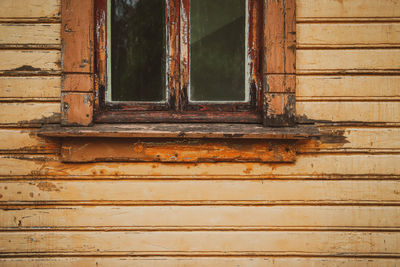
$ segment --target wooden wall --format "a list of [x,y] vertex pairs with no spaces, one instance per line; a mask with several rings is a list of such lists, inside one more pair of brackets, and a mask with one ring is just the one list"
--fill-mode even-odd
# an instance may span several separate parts
[[298,41],[297,66],[298,73],[297,112],[302,121],[316,121],[324,135],[321,141],[302,142],[298,147],[298,158],[295,164],[204,163],[200,164],[124,163],[63,164],[58,161],[59,143],[40,138],[35,134],[42,123],[58,123],[60,118],[60,0],[0,0],[0,257],[0,266],[91,266],[380,266],[400,266],[400,4],[400,0],[297,0]]

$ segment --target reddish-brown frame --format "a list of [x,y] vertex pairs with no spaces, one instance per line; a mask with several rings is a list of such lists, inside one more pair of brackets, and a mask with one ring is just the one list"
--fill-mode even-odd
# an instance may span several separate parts
[[251,61],[251,84],[253,97],[252,106],[248,109],[240,105],[210,105],[187,108],[184,95],[187,84],[187,65],[188,51],[181,49],[182,35],[182,27],[188,27],[180,13],[189,11],[189,0],[168,0],[168,30],[169,62],[168,82],[170,91],[169,106],[162,107],[151,105],[107,105],[104,98],[104,93],[106,82],[106,8],[105,0],[62,0],[62,52],[63,58],[62,125],[89,125],[95,122],[113,123],[130,122],[224,122],[247,123],[262,123],[267,126],[292,126],[295,122],[295,56],[296,49],[295,16],[295,0],[250,0],[250,33],[249,42]]

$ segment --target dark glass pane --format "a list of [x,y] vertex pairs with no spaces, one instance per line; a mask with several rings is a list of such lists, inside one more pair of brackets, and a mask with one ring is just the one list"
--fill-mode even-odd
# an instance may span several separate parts
[[191,39],[190,54],[191,52],[190,81],[190,100],[197,101],[244,101],[246,97],[246,16],[247,9],[246,6],[246,0],[191,0]]
[[111,33],[111,70],[112,88],[111,101],[161,101],[165,99],[165,13],[164,0],[112,0]]

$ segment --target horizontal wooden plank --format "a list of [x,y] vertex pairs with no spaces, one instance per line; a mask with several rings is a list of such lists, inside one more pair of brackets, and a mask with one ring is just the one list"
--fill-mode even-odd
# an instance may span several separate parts
[[162,179],[166,178],[179,179],[262,179],[275,178],[306,179],[313,178],[328,179],[347,178],[358,179],[384,179],[389,178],[400,179],[400,155],[394,154],[381,155],[353,154],[347,155],[339,154],[310,154],[308,155],[298,155],[296,163],[290,164],[231,163],[200,163],[196,164],[144,163],[103,163],[81,164],[64,164],[59,162],[57,156],[52,157],[48,156],[0,156],[0,179],[10,179],[24,177],[28,179],[37,178],[47,178],[92,179],[98,178],[119,179],[133,178],[138,179]]
[[14,126],[32,125],[44,123],[55,123],[59,122],[60,118],[60,103],[0,103],[0,125],[16,125]]
[[120,229],[131,230],[156,230],[165,229],[169,230],[186,229],[198,230],[203,229],[247,230],[256,229],[274,230],[278,229],[329,230],[400,230],[400,207],[380,206],[263,206],[256,207],[242,206],[121,206],[78,207],[72,207],[24,208],[0,209],[0,230],[58,230],[116,230]]
[[34,77],[0,77],[0,101],[3,100],[9,101],[12,100],[41,100],[45,101],[50,100],[56,100],[60,101],[61,83],[61,78],[49,76],[47,77],[36,76]]
[[383,47],[400,46],[400,23],[342,23],[338,24],[333,23],[329,24],[325,23],[311,23],[307,24],[297,24],[297,43],[299,48],[322,47],[373,47]]
[[358,122],[391,122],[395,123],[400,122],[400,102],[346,102],[336,101],[324,102],[320,101],[310,102],[304,102],[296,101],[296,109],[297,115],[302,117],[307,120],[327,121]]
[[21,20],[26,21],[46,21],[58,19],[59,21],[60,15],[60,0],[1,0],[0,3],[0,21],[17,21]]
[[0,259],[0,265],[7,267],[23,267],[27,266],[38,267],[68,267],[72,265],[78,267],[107,267],[112,266],[129,267],[133,266],[152,267],[182,267],[190,266],[207,267],[211,266],[228,267],[234,266],[239,267],[285,267],[289,266],[304,267],[316,266],[325,267],[337,266],[346,267],[396,267],[400,263],[400,259],[374,258],[341,258],[337,257],[333,258],[315,258],[309,257],[305,258],[297,257],[222,257],[168,257],[162,256],[160,257],[70,257],[48,258],[44,257],[38,258],[33,257],[25,258],[4,258]]
[[367,153],[400,153],[400,128],[372,128],[364,127],[360,128],[344,127],[321,127],[320,130],[322,134],[320,140],[311,140],[298,142],[296,148],[297,152],[303,153],[307,152],[316,153],[314,152],[345,153]]
[[57,125],[48,125],[40,131],[40,135],[52,137],[73,137],[86,138],[90,137],[136,138],[181,138],[197,139],[202,138],[230,139],[306,139],[312,136],[318,136],[318,131],[316,127],[311,125],[299,125],[295,127],[265,127],[259,124],[239,124],[217,123],[210,124],[200,123],[138,123],[134,124],[96,124],[91,127],[61,127]]
[[0,254],[7,255],[16,255],[20,254],[33,255],[41,254],[45,255],[54,254],[99,255],[103,254],[110,255],[210,255],[289,255],[340,256],[400,256],[400,232],[318,232],[281,232],[261,231],[239,232],[211,232],[207,231],[193,232],[186,232],[42,232],[38,233],[10,232],[0,232]]
[[37,74],[56,73],[61,70],[61,62],[60,64],[61,55],[60,51],[56,50],[0,50],[0,73],[4,74],[13,75],[20,73],[39,73]]
[[400,73],[400,49],[335,49],[331,50],[322,49],[318,50],[297,50],[297,74],[308,73],[335,73],[339,74],[348,73]]
[[400,2],[395,0],[338,0],[296,0],[297,14],[297,19],[301,21],[305,19],[332,18],[351,18],[355,19],[360,18],[400,18]]
[[39,48],[41,47],[60,48],[61,44],[60,28],[60,24],[0,24],[0,32],[3,32],[0,36],[0,48],[29,47]]
[[294,162],[296,154],[293,142],[288,141],[252,140],[169,140],[162,139],[158,140],[118,139],[98,139],[94,140],[90,138],[76,138],[73,140],[63,140],[61,148],[61,160],[64,162],[119,162],[123,161],[140,162]]
[[0,129],[0,153],[56,153],[59,151],[59,147],[57,143],[53,140],[42,138],[37,136],[37,129]]
[[47,204],[96,203],[157,204],[169,203],[184,204],[205,204],[209,203],[224,204],[299,204],[305,203],[334,204],[400,204],[400,181],[293,181],[289,180],[279,181],[249,181],[209,180],[195,181],[187,180],[181,181],[177,180],[155,181],[62,181],[41,180],[37,181],[3,181],[0,190],[0,204]]
[[297,76],[296,100],[316,100],[321,99],[330,100],[340,98],[341,100],[374,99],[380,99],[385,98],[388,100],[400,97],[400,76],[301,76]]

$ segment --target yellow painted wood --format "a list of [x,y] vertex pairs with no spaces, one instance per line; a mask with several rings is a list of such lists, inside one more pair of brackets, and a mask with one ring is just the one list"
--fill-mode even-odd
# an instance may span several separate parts
[[344,127],[320,127],[320,131],[325,136],[319,141],[309,141],[299,142],[297,149],[298,152],[340,152],[357,153],[361,152],[378,153],[396,153],[400,152],[400,128],[372,128],[364,127],[360,128]]
[[8,47],[29,45],[33,46],[40,47],[40,45],[52,45],[52,47],[60,47],[61,43],[60,28],[60,24],[0,24],[0,46],[4,47]]
[[399,256],[400,246],[400,232],[394,232],[291,232],[269,231],[223,232],[202,231],[196,232],[159,232],[154,232],[4,232],[0,233],[0,253],[6,253],[10,255],[20,253],[35,255],[35,253],[57,254],[64,253],[72,254],[141,255],[174,255],[178,254],[219,255],[321,255],[343,255],[386,256]]
[[0,0],[0,21],[16,21],[20,20],[29,21],[40,21],[52,19],[60,19],[60,10],[61,0]]
[[37,137],[37,129],[0,129],[0,153],[57,153],[59,150],[59,146],[55,140],[48,139]]
[[312,23],[308,24],[297,24],[297,43],[299,48],[310,47],[380,47],[400,46],[400,23],[343,23],[339,24],[333,23]]
[[330,258],[313,258],[309,257],[305,258],[297,257],[207,257],[167,257],[162,257],[84,257],[40,258],[31,257],[27,258],[6,258],[0,259],[0,265],[8,267],[24,267],[28,266],[37,267],[69,267],[72,265],[78,267],[107,267],[111,266],[130,267],[134,266],[153,267],[188,267],[192,266],[205,267],[215,266],[222,267],[229,267],[233,266],[240,267],[286,267],[290,266],[303,267],[330,267],[334,266],[349,267],[397,267],[400,263],[400,259],[370,258],[342,258],[338,257]]
[[155,203],[172,202],[192,204],[200,203],[243,204],[277,204],[281,203],[292,204],[315,203],[321,204],[325,203],[340,204],[350,203],[379,204],[400,204],[400,181],[293,181],[289,180],[279,181],[228,181],[224,180],[216,181],[129,181],[60,181],[40,180],[38,181],[3,181],[0,193],[2,195],[1,202],[27,203],[47,202],[52,203],[64,203],[81,202],[86,203],[103,201],[129,203]]
[[296,0],[297,18],[299,20],[310,18],[362,18],[400,18],[400,2],[396,0]]
[[306,99],[310,100],[327,99],[354,100],[367,99],[371,100],[375,99],[378,100],[383,98],[387,99],[391,99],[400,97],[400,76],[297,76],[296,100],[301,100]]
[[45,71],[45,72],[49,71],[52,72],[61,70],[61,66],[60,62],[61,58],[61,54],[60,51],[54,50],[0,50],[0,73],[13,74],[20,72],[31,72],[35,73]]
[[0,125],[25,125],[41,123],[55,123],[59,122],[60,112],[60,103],[0,103]]
[[56,100],[60,101],[61,87],[61,77],[51,77],[53,76],[45,77],[36,76],[34,77],[0,77],[0,100],[29,100],[27,99],[35,100]]
[[128,229],[141,229],[145,230],[164,229],[174,230],[179,229],[281,229],[305,229],[324,230],[328,229],[359,230],[400,230],[400,207],[380,206],[255,206],[132,206],[117,206],[75,207],[61,208],[62,207],[8,209],[0,210],[0,230],[45,229],[75,230],[79,229],[86,230],[94,229],[103,230]]
[[372,101],[368,102],[344,102],[338,101],[324,102],[320,101],[310,102],[306,102],[296,101],[296,113],[300,116],[302,116],[312,120],[325,121],[365,122],[400,122],[400,102],[376,102]]
[[301,50],[297,51],[297,73],[341,73],[345,72],[350,73],[396,73],[400,71],[400,49],[336,49],[332,50]]
[[282,178],[303,179],[314,178],[329,179],[333,178],[354,179],[376,179],[393,178],[398,179],[400,175],[400,155],[394,154],[381,155],[353,154],[348,155],[338,154],[311,154],[298,156],[295,164],[269,164],[247,163],[208,163],[190,164],[146,163],[103,163],[81,164],[64,164],[59,162],[57,156],[49,157],[21,156],[17,157],[7,156],[0,156],[0,179],[8,179],[24,176],[28,178],[33,177],[44,177],[78,179],[108,178],[119,179],[133,178],[138,179],[168,178],[177,179],[216,179],[227,178],[231,179],[268,178]]

